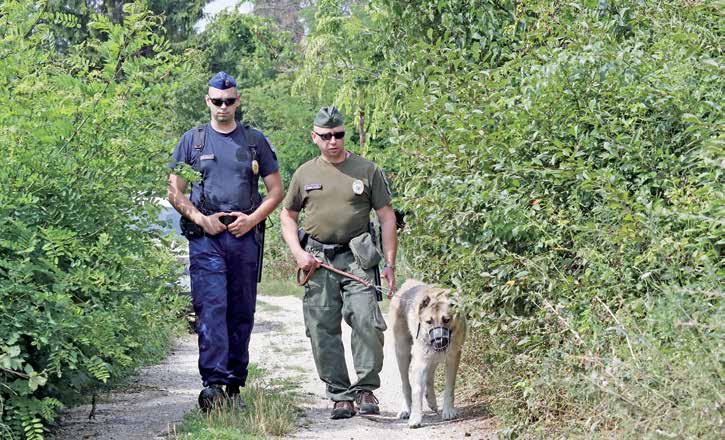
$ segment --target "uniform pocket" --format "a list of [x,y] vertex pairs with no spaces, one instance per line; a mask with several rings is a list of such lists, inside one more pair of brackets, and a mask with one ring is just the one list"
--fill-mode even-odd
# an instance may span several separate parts
[[384,318],[382,313],[378,305],[378,303],[373,297],[372,305],[373,311],[372,309],[372,314],[375,328],[382,332],[387,331],[387,325]]

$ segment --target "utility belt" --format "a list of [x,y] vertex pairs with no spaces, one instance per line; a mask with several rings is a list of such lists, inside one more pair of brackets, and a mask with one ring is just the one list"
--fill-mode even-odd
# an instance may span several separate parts
[[337,255],[347,252],[351,251],[349,244],[327,244],[314,239],[314,238],[308,236],[306,239],[306,249],[322,251],[326,258],[331,261]]
[[[203,228],[184,216],[182,216],[180,220],[180,227],[182,234],[188,239],[197,238],[205,236],[206,234]],[[236,216],[228,215],[219,216],[219,221],[223,224],[227,226],[236,220]],[[200,212],[205,215],[214,215],[216,212],[205,209],[199,209]],[[251,209],[246,211],[242,211],[243,214],[248,215],[254,212],[255,209]]]

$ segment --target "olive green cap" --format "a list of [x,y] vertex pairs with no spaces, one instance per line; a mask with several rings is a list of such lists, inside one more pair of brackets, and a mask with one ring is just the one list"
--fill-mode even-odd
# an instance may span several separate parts
[[343,125],[344,121],[343,116],[335,106],[321,108],[315,117],[313,125],[318,127],[325,128],[334,128]]

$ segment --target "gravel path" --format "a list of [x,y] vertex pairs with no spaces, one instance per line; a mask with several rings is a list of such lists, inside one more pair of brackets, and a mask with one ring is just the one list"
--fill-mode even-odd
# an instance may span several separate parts
[[[467,438],[476,439],[495,439],[496,421],[480,406],[461,406],[463,415],[460,419],[444,422],[430,410],[424,414],[423,427],[416,429],[409,429],[406,422],[395,418],[402,401],[399,372],[397,368],[390,329],[385,334],[385,359],[381,379],[381,388],[375,392],[380,402],[381,412],[379,416],[358,416],[344,420],[332,420],[328,418],[333,404],[325,398],[324,386],[316,374],[309,342],[305,335],[300,298],[288,297],[260,297],[261,302],[271,305],[269,313],[261,307],[257,326],[262,328],[252,339],[251,355],[252,361],[263,367],[277,378],[293,377],[299,381],[303,399],[302,405],[305,413],[301,428],[288,438],[326,440],[355,439],[386,440],[430,438],[443,439]],[[350,329],[343,323],[343,335],[350,376],[355,377],[349,345]],[[439,391],[439,407],[442,404]]]
[[[380,416],[358,416],[345,420],[329,420],[331,404],[324,396],[324,387],[316,374],[309,343],[304,331],[301,299],[292,296],[278,297],[260,295],[255,326],[250,345],[250,361],[264,368],[270,378],[292,380],[299,385],[304,413],[300,428],[287,438],[332,440],[351,439],[391,440],[421,438],[452,439],[457,438],[496,439],[496,422],[481,406],[459,406],[464,414],[460,419],[444,422],[435,414],[429,411],[424,416],[422,428],[410,430],[404,422],[395,417],[401,403],[400,384],[390,331],[385,334],[385,361],[381,377],[382,385],[375,395],[380,399],[381,412]],[[123,440],[166,439],[173,425],[181,420],[184,414],[195,407],[200,385],[197,367],[197,352],[195,335],[190,335],[178,340],[172,353],[162,364],[142,369],[133,384],[121,390],[99,396],[94,420],[88,420],[90,405],[79,406],[66,411],[61,418],[55,438],[59,440],[96,439]],[[350,328],[343,324],[343,332],[348,358],[348,366],[353,367],[349,350]],[[355,377],[354,369],[350,369],[350,377]]]

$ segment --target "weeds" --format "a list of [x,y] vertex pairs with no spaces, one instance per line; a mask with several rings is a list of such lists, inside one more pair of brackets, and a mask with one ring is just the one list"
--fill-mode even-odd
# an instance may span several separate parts
[[292,391],[294,384],[289,381],[275,382],[265,381],[261,370],[254,368],[250,370],[250,384],[242,389],[240,394],[247,407],[240,409],[230,401],[225,401],[211,410],[208,414],[196,409],[185,416],[181,424],[173,429],[170,438],[177,440],[199,440],[203,439],[218,440],[257,439],[282,436],[292,431],[296,425],[299,412],[295,407],[296,397]]

